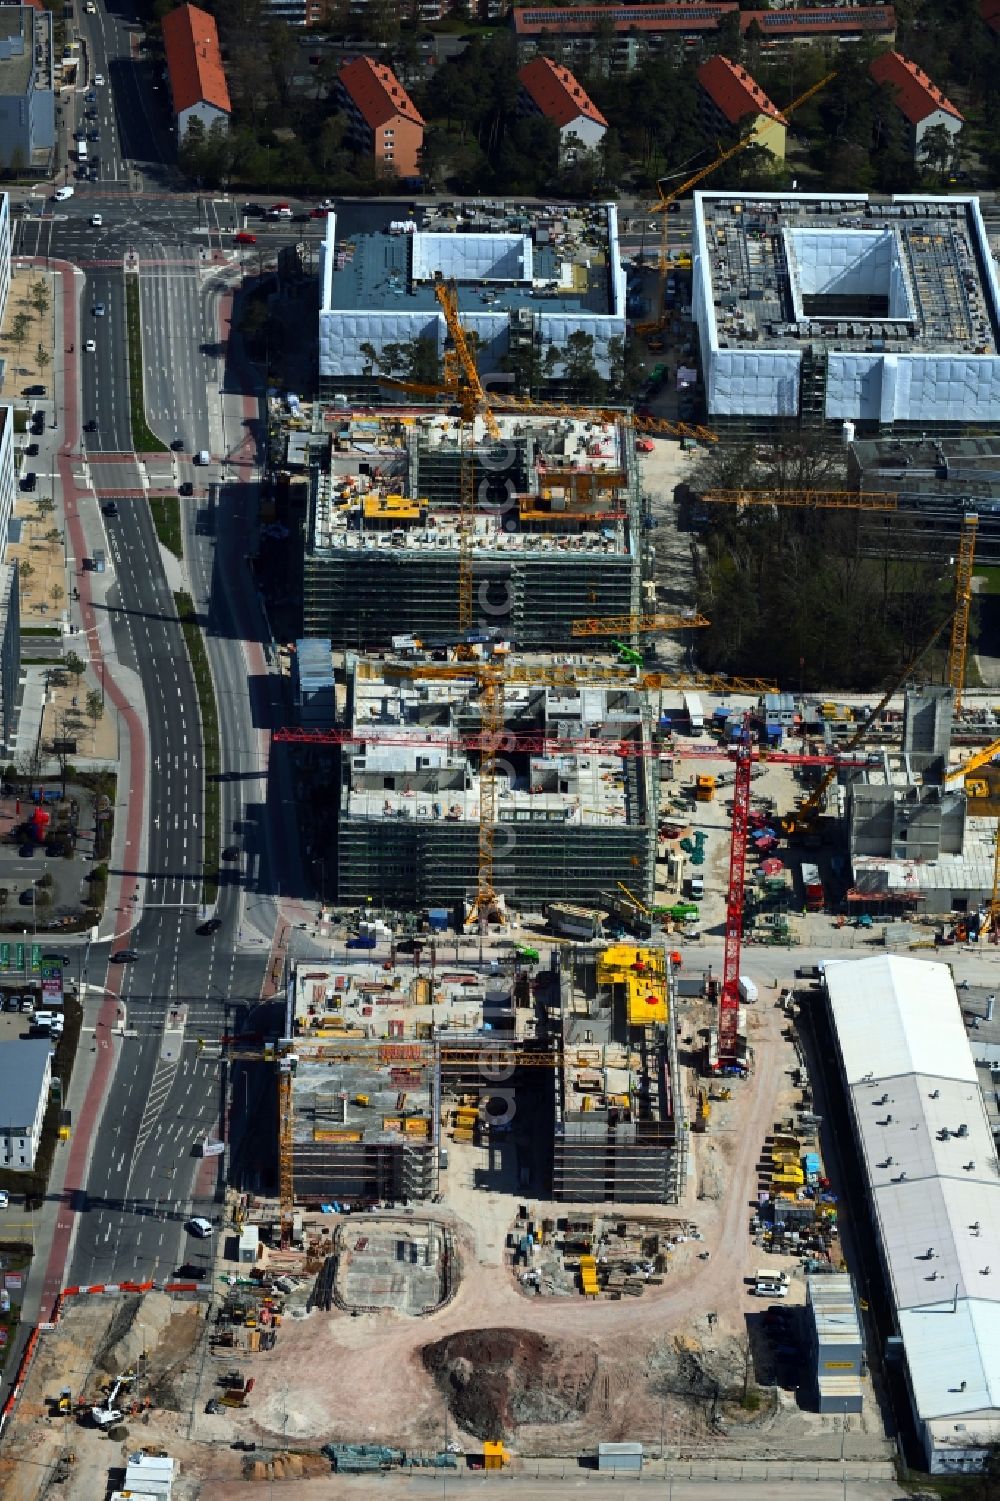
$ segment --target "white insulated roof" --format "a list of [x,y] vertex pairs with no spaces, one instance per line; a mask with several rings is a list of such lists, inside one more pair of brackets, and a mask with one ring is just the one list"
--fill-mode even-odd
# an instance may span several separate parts
[[[825,976],[832,1020],[847,1080],[852,1115],[905,1350],[917,1411],[937,1444],[989,1441],[1000,1428],[1000,1167],[949,967],[910,958],[880,956],[862,960],[827,962]],[[941,1423],[959,1416],[965,1423]]]
[[976,1074],[951,976],[945,965],[887,955],[858,960],[826,962],[825,979],[847,1081],[850,1086],[867,1078],[884,1079],[913,1073],[964,1080],[976,1085]]

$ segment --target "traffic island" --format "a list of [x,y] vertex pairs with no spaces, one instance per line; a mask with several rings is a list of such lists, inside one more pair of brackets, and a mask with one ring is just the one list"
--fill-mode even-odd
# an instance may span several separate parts
[[204,761],[204,838],[202,900],[207,907],[217,899],[219,881],[220,743],[217,705],[210,667],[198,619],[191,596],[182,590],[174,593],[175,604],[186,642],[198,696],[201,718]]

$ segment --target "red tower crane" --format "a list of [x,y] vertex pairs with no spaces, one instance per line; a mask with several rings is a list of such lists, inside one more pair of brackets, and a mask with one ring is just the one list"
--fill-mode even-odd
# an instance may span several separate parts
[[729,875],[727,895],[723,980],[719,1006],[718,1051],[718,1069],[733,1067],[737,1064],[739,980],[743,919],[746,850],[747,846],[753,761],[749,715],[744,720],[736,751]]

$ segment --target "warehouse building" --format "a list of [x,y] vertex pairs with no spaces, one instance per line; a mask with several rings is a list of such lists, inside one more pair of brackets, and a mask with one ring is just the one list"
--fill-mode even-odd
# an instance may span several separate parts
[[909,958],[879,956],[857,961],[827,961],[824,978],[830,1025],[894,1327],[884,1354],[900,1362],[905,1374],[917,1436],[931,1474],[977,1470],[1000,1437],[1000,1273],[995,1254],[1000,1238],[1000,1166],[949,966]]
[[562,1063],[556,1074],[553,1198],[571,1203],[663,1204],[676,1202],[684,1185],[686,1129],[676,1053],[675,1029],[671,1024],[672,995],[670,965],[662,949],[619,945],[597,952],[574,948],[563,965],[561,995]]
[[401,220],[387,232],[338,237],[338,217],[331,212],[320,251],[319,396],[371,395],[379,389],[379,375],[403,376],[409,364],[392,365],[392,351],[428,345],[440,362],[448,331],[435,291],[436,280],[455,281],[462,324],[477,340],[477,363],[481,375],[490,386],[511,386],[510,363],[530,358],[537,375],[535,388],[559,391],[568,341],[576,333],[591,339],[593,367],[606,379],[611,371],[614,341],[625,337],[625,274],[620,261],[616,205],[609,203],[529,211],[507,202],[429,208],[422,226]]
[[789,421],[811,430],[835,429],[850,441],[858,428],[874,434],[918,430],[943,434],[992,424],[1000,401],[1000,290],[978,198],[895,197],[884,203],[857,196],[701,193],[695,195],[693,303],[710,422],[719,430],[763,436]]
[[[495,773],[497,828],[494,875],[495,888],[521,910],[538,911],[551,900],[594,904],[601,889],[622,880],[645,901],[652,901],[657,837],[658,765],[648,754],[650,727],[644,697],[628,687],[584,686],[553,686],[551,667],[527,663],[505,668],[504,709],[505,742]],[[473,663],[436,663],[417,655],[348,661],[347,728],[358,736],[343,748],[337,850],[337,900],[342,904],[371,902],[409,909],[469,902],[476,891],[482,787],[476,738],[482,727],[482,682]],[[638,755],[622,755],[622,742],[634,743]]]
[[[472,455],[476,504],[473,565],[475,629],[502,635],[520,646],[571,647],[573,619],[629,614],[640,608],[640,491],[632,428],[624,421],[606,421],[593,417],[498,417],[502,441],[494,445],[479,421]],[[458,627],[460,483],[462,452],[459,424],[452,418],[413,413],[339,419],[327,461],[313,467],[303,555],[303,634],[329,638],[335,648],[369,649],[401,635],[454,637]]]

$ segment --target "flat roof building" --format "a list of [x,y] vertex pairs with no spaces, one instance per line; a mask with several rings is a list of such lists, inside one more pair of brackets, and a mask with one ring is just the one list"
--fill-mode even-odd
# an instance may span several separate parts
[[14,172],[46,172],[51,170],[56,139],[52,13],[34,6],[0,5],[0,168]]
[[824,976],[829,1019],[885,1285],[891,1306],[917,1433],[929,1472],[943,1474],[977,1469],[1000,1438],[1000,1265],[993,1264],[1000,1237],[1000,1166],[949,966],[910,958],[879,956],[855,961],[827,961]]
[[19,1039],[0,1043],[0,1166],[13,1171],[30,1172],[34,1167],[50,1092],[51,1078],[51,1042],[47,1039]]
[[672,1020],[673,993],[669,961],[662,949],[621,944],[597,952],[572,948],[562,966],[561,998],[562,1062],[556,1073],[553,1198],[561,1202],[639,1204],[677,1202],[684,1180],[685,1123]]
[[[502,442],[494,444],[479,421],[472,456],[476,502],[473,542],[474,628],[499,634],[521,647],[571,647],[573,619],[636,612],[640,603],[640,497],[633,431],[625,420],[606,420],[596,413],[591,417],[532,417],[497,414]],[[332,414],[329,454],[313,467],[303,558],[303,622],[305,635],[328,637],[336,648],[372,648],[402,635],[453,637],[458,627],[458,599],[461,448],[459,424],[453,417],[410,412],[355,416]]]
[[710,423],[736,431],[769,433],[778,422],[817,428],[838,425],[850,439],[858,428],[874,431],[918,429],[939,432],[992,424],[1000,404],[1000,291],[978,198],[899,196],[878,203],[863,195],[699,193],[695,195],[692,298]]
[[161,22],[168,80],[178,140],[182,142],[194,120],[198,120],[206,133],[216,124],[228,130],[231,105],[215,19],[211,14],[192,4],[183,4],[168,12]]
[[[497,831],[495,885],[512,906],[536,912],[552,900],[593,904],[602,888],[625,882],[645,901],[652,901],[656,852],[658,779],[656,762],[648,755],[650,728],[644,697],[627,686],[553,686],[549,663],[520,661],[504,666],[504,752],[495,769]],[[348,659],[346,727],[358,738],[343,747],[336,861],[339,904],[374,902],[407,908],[455,905],[471,899],[476,889],[482,785],[476,737],[482,730],[482,684],[473,663],[435,661],[415,652],[406,656]],[[622,755],[622,745],[632,741],[638,754]]]
[[593,366],[605,379],[612,371],[611,343],[625,338],[625,273],[620,260],[616,206],[609,203],[531,211],[503,202],[430,207],[420,227],[400,221],[397,232],[339,236],[337,215],[330,213],[320,252],[319,377],[320,397],[371,393],[379,388],[379,374],[403,375],[406,365],[381,369],[386,350],[426,340],[439,362],[444,353],[448,327],[434,291],[437,280],[455,281],[462,325],[478,339],[477,360],[481,376],[496,389],[514,384],[509,365],[521,350],[537,369],[537,388],[558,391],[565,376],[568,339],[578,333],[591,339]]

